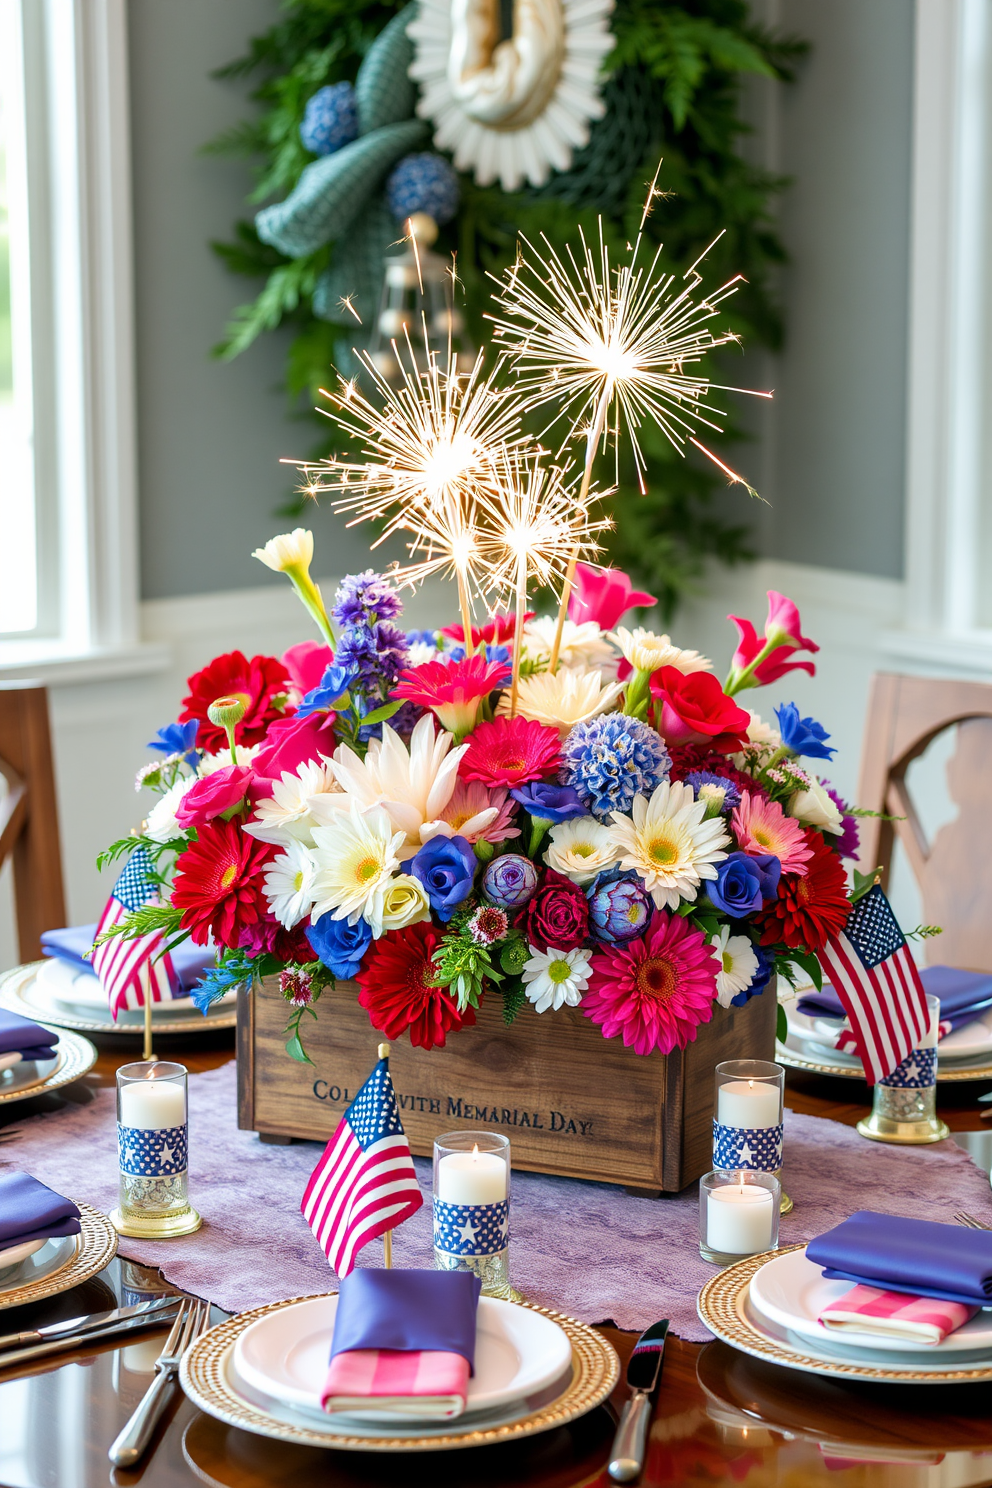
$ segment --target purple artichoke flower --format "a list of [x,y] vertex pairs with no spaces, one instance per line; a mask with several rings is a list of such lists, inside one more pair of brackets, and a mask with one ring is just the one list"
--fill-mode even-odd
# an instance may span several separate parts
[[529,901],[537,889],[538,873],[530,859],[518,854],[506,853],[492,860],[485,869],[482,880],[482,892],[490,902],[505,909],[519,908]]
[[640,936],[650,921],[653,909],[653,902],[642,880],[635,874],[616,875],[615,870],[601,875],[587,892],[589,905],[589,929],[594,938],[607,944],[621,944]]

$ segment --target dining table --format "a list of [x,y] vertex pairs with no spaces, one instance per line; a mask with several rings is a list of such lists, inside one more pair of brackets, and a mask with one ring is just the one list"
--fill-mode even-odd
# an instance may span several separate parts
[[[201,1412],[177,1387],[145,1458],[133,1471],[111,1467],[107,1451],[147,1387],[165,1329],[116,1347],[109,1341],[0,1371],[0,1488],[91,1488],[111,1484],[171,1488],[198,1482],[223,1488],[349,1488],[353,1485],[441,1484],[448,1488],[573,1488],[610,1482],[607,1469],[616,1424],[628,1393],[623,1373],[610,1401],[564,1427],[497,1446],[397,1457],[300,1446],[248,1433]],[[719,1341],[700,1344],[669,1335],[641,1483],[645,1485],[730,1485],[860,1488],[959,1488],[992,1483],[992,1394],[987,1385],[888,1386],[805,1375],[751,1358]],[[177,1292],[159,1273],[118,1255],[103,1271],[68,1292],[3,1313],[4,1332],[27,1329],[115,1306],[129,1295]],[[138,1057],[128,1038],[97,1039],[99,1058],[90,1073],[74,1085],[0,1108],[0,1134],[66,1103],[85,1104],[99,1088],[114,1085],[117,1067]],[[793,1110],[853,1125],[869,1111],[865,1085],[789,1071],[786,1104]],[[987,1171],[992,1164],[992,1136],[979,1099],[992,1085],[967,1083],[940,1087],[939,1113],[958,1140]],[[181,1060],[193,1076],[234,1059],[234,1033],[219,1031],[191,1039],[161,1039],[159,1057]],[[637,1337],[604,1322],[599,1325],[625,1365]],[[16,1159],[16,1133],[2,1149]],[[215,1307],[213,1322],[227,1316]]]

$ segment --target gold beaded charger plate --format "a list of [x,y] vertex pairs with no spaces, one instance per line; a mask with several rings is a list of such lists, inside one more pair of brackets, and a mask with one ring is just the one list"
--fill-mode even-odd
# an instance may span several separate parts
[[31,1303],[68,1290],[87,1280],[106,1267],[116,1254],[118,1239],[117,1232],[104,1214],[88,1205],[79,1203],[81,1229],[79,1235],[48,1242],[19,1265],[10,1269],[9,1274],[0,1272],[0,1310]]
[[238,1338],[263,1317],[314,1299],[296,1298],[248,1311],[214,1327],[188,1350],[181,1363],[180,1380],[187,1395],[198,1407],[228,1425],[299,1445],[373,1452],[423,1452],[493,1445],[557,1428],[593,1410],[608,1398],[619,1378],[619,1359],[611,1345],[592,1328],[551,1310],[525,1303],[513,1304],[534,1311],[557,1325],[567,1335],[572,1351],[571,1375],[548,1400],[531,1410],[525,1402],[446,1421],[412,1421],[407,1429],[391,1423],[378,1429],[352,1418],[326,1416],[323,1421],[301,1408],[257,1393],[237,1375],[234,1358]]
[[[65,1005],[38,983],[39,971],[51,963],[46,960],[18,967],[0,977],[0,1006],[55,1028],[113,1036],[140,1037],[143,1031],[143,1011],[121,1013],[115,1023],[107,1006],[93,1004]],[[187,1011],[178,1013],[167,1004],[153,1003],[152,1022],[155,1033],[194,1035],[215,1030],[235,1028],[237,1019],[235,1001],[225,999],[203,1015],[183,998]]]
[[[799,996],[811,989],[803,987],[780,997],[779,1002],[786,1012],[789,1028],[786,1041],[776,1040],[775,1062],[799,1071],[865,1082],[860,1059],[817,1043],[813,1020],[797,1012],[795,1004]],[[937,1083],[974,1081],[992,1078],[992,1054],[987,1053],[969,1058],[961,1058],[951,1062],[939,1055],[937,1065]]]
[[817,1348],[772,1324],[755,1311],[749,1301],[750,1282],[762,1267],[793,1250],[803,1250],[801,1245],[742,1259],[707,1281],[697,1300],[697,1315],[718,1339],[754,1358],[791,1369],[829,1377],[885,1384],[942,1384],[992,1381],[992,1355],[936,1365],[930,1362],[868,1358],[864,1348],[838,1346],[829,1350]]
[[98,1051],[90,1041],[79,1034],[60,1029],[55,1058],[34,1065],[31,1061],[24,1064],[24,1077],[19,1081],[15,1077],[22,1066],[14,1066],[0,1074],[0,1104],[24,1100],[71,1083],[89,1072],[97,1060]]

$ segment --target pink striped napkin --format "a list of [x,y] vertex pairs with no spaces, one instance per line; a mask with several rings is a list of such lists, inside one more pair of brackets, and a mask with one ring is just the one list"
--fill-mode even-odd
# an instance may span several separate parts
[[469,1363],[464,1356],[452,1352],[361,1349],[341,1352],[332,1358],[321,1396],[322,1407],[327,1413],[357,1411],[367,1414],[377,1412],[432,1418],[450,1418],[461,1414],[465,1408],[469,1377]]
[[855,1332],[879,1337],[900,1338],[924,1344],[937,1345],[972,1318],[980,1309],[975,1306],[876,1288],[859,1283],[822,1311],[818,1320],[828,1330],[838,1332]]

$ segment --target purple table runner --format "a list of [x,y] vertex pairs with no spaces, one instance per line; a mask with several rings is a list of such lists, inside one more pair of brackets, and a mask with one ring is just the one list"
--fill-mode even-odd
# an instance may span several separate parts
[[[336,1290],[336,1281],[298,1209],[303,1190],[321,1149],[316,1142],[274,1148],[237,1129],[234,1063],[189,1079],[190,1200],[203,1216],[203,1229],[194,1235],[167,1241],[120,1240],[120,1255],[161,1269],[168,1281],[233,1312],[298,1295]],[[700,1342],[711,1337],[695,1316],[695,1295],[714,1271],[698,1254],[697,1186],[674,1199],[630,1198],[620,1187],[514,1172],[511,1193],[511,1279],[528,1299],[591,1323],[611,1320],[624,1329],[641,1330],[663,1315],[671,1319],[673,1333]],[[781,1221],[781,1245],[804,1241],[828,1229],[868,1202],[878,1211],[948,1222],[960,1208],[992,1223],[989,1177],[951,1140],[925,1148],[888,1147],[868,1142],[842,1124],[786,1111],[784,1185],[796,1203],[793,1213]],[[21,1139],[0,1149],[0,1170],[22,1169],[65,1195],[108,1212],[117,1202],[117,1158],[114,1092],[101,1089],[91,1104],[23,1122]],[[416,1160],[426,1205],[394,1233],[394,1264],[399,1267],[432,1267],[431,1163]],[[365,1264],[381,1265],[382,1245],[374,1240],[362,1254]]]

